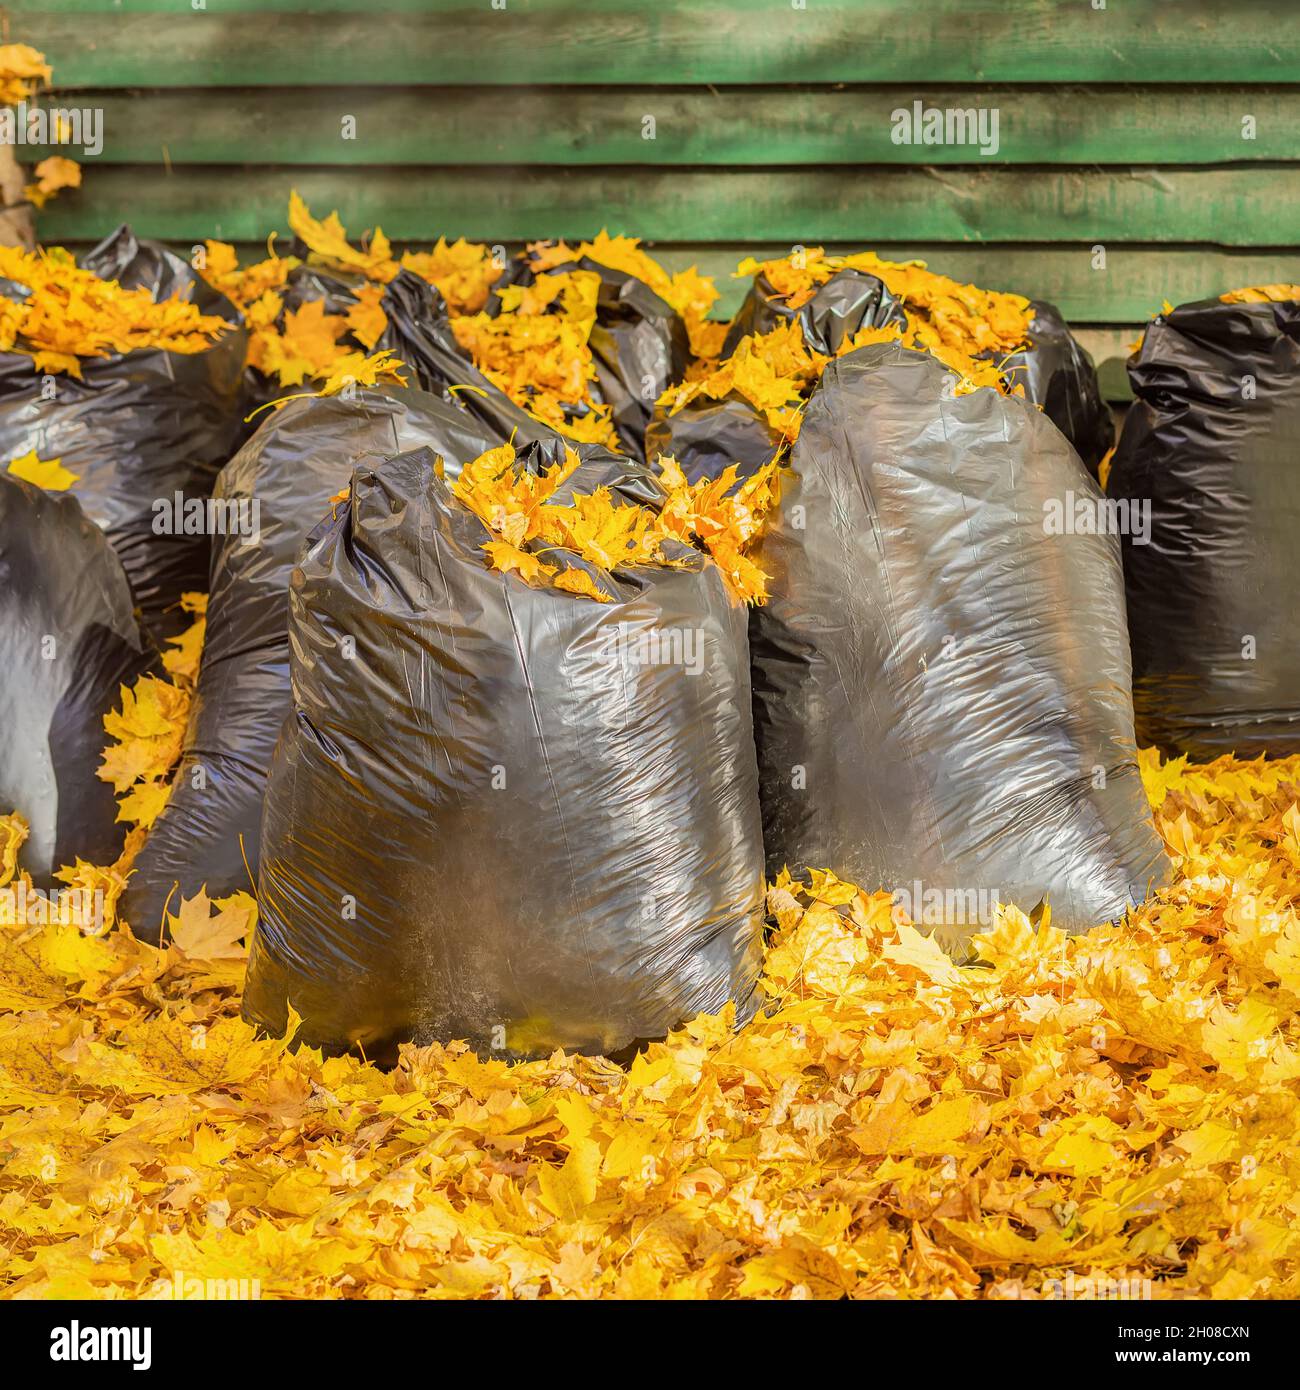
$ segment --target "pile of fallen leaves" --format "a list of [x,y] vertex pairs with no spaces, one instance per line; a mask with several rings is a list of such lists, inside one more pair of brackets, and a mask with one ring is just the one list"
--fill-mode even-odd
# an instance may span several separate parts
[[[988,387],[1008,394],[1024,394],[1021,387],[1010,387],[999,366],[1006,356],[1025,345],[1033,312],[1026,297],[967,286],[927,269],[921,260],[895,264],[867,251],[847,256],[830,255],[814,246],[780,259],[762,262],[747,257],[737,269],[736,276],[761,276],[775,296],[791,311],[802,307],[833,275],[847,268],[877,277],[899,302],[906,316],[907,324],[863,329],[840,344],[836,358],[876,342],[899,341],[909,348],[929,352],[956,375],[956,395]],[[726,361],[719,363],[701,352],[684,382],[669,388],[659,400],[671,416],[697,398],[721,400],[733,395],[745,399],[761,413],[776,436],[790,443],[797,437],[806,400],[832,358],[808,346],[797,319],[766,332],[744,336]]]
[[0,351],[31,356],[35,370],[81,376],[81,360],[149,348],[185,354],[203,352],[228,325],[220,316],[202,314],[195,305],[175,297],[156,302],[147,289],[127,289],[76,265],[73,255],[59,247],[28,252],[15,247],[0,246],[0,277],[13,281],[27,293],[19,298],[0,297]]
[[[1300,917],[1300,759],[1190,767],[1143,755],[1154,814],[1179,868],[1175,884],[1125,922],[1071,938],[1010,908],[976,941],[979,963],[960,967],[879,894],[818,874],[806,889],[783,878],[769,893],[775,926],[762,983],[764,1009],[736,1034],[728,1015],[697,1018],[623,1070],[602,1059],[563,1055],[517,1066],[477,1058],[457,1044],[406,1049],[395,1071],[254,1038],[237,1014],[253,900],[188,901],[171,917],[171,943],[158,950],[117,927],[95,936],[56,921],[0,924],[0,1238],[7,1297],[920,1297],[1146,1296],[1295,1297],[1300,1291]],[[22,820],[0,819],[0,895],[13,891]]]
[[708,314],[720,296],[711,277],[704,276],[694,267],[671,274],[643,249],[637,237],[610,236],[603,229],[593,240],[581,242],[575,249],[562,241],[533,243],[527,248],[526,257],[535,272],[544,273],[567,263],[587,259],[638,278],[671,307],[682,319],[688,331],[691,352],[698,357],[717,357],[727,330],[727,323],[709,320]]
[[[779,494],[774,462],[740,483],[734,465],[716,479],[689,484],[675,459],[662,456],[657,463],[666,497],[661,508],[616,500],[608,487],[554,501],[557,491],[579,466],[581,457],[569,447],[564,462],[534,473],[520,466],[513,444],[506,443],[467,463],[452,485],[453,494],[482,521],[494,537],[483,545],[490,568],[515,573],[526,583],[551,587],[602,602],[613,602],[617,595],[602,587],[602,575],[636,565],[679,566],[688,558],[672,551],[697,542],[713,556],[737,594],[746,601],[763,602],[768,578],[745,553]],[[591,569],[543,560],[542,555],[575,557]]]

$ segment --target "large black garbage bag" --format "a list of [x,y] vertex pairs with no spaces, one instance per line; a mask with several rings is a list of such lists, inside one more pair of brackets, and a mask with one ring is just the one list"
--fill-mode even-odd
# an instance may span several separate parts
[[[355,473],[349,503],[321,530],[294,577],[290,616],[293,711],[274,761],[264,816],[259,919],[243,1006],[247,1020],[270,1031],[284,1030],[289,1003],[301,1014],[303,1041],[390,1061],[402,1040],[467,1039],[483,1054],[541,1056],[556,1048],[613,1053],[733,999],[742,1018],[754,1007],[762,915],[762,859],[744,613],[711,560],[683,548],[688,568],[645,567],[595,576],[618,601],[601,604],[487,569],[480,548],[490,535],[437,475],[433,451],[421,450]],[[658,488],[643,465],[582,445],[583,462],[554,500],[609,484],[616,498],[650,499]]]
[[213,897],[248,888],[257,871],[263,796],[275,743],[290,708],[288,602],[290,576],[311,531],[330,511],[332,498],[349,483],[354,467],[428,444],[450,462],[474,457],[497,443],[463,411],[421,391],[396,388],[389,392],[360,388],[348,398],[324,397],[294,400],[272,415],[219,475],[215,496],[227,503],[240,525],[215,538],[205,644],[182,760],[170,798],[138,856],[122,904],[122,916],[146,939],[156,942],[169,897],[172,910],[204,886]]
[[176,294],[231,322],[232,327],[203,352],[188,354],[148,349],[81,362],[82,377],[48,377],[34,369],[32,359],[17,353],[0,354],[0,467],[34,449],[41,459],[56,458],[78,477],[73,489],[87,515],[104,530],[122,562],[147,628],[158,638],[179,632],[187,621],[177,605],[182,592],[206,587],[210,538],[203,530],[177,534],[186,503],[208,498],[218,471],[232,454],[241,429],[238,394],[247,337],[231,304],[196,275],[187,262],[155,243],[138,241],[124,225],[82,259],[81,266],[128,288],[148,288],[159,301]]
[[1128,413],[1107,483],[1110,498],[1150,505],[1149,535],[1126,534],[1123,549],[1139,741],[1204,762],[1231,752],[1242,758],[1300,753],[1300,654],[1295,615],[1300,602],[1295,556],[1300,526],[1300,478],[1295,465],[1300,426],[1300,302],[1228,304],[1213,300],[1186,304],[1152,322],[1128,368],[1136,399]]
[[48,492],[0,471],[0,704],[0,808],[22,812],[32,830],[19,859],[39,888],[50,888],[56,870],[81,858],[101,865],[115,861],[124,839],[112,787],[95,776],[107,740],[102,719],[117,703],[121,684],[130,684],[152,664],[156,655],[139,631],[123,566],[102,532],[87,518],[74,494]]
[[944,400],[946,368],[928,355],[884,343],[860,349],[828,367],[804,417],[780,504],[754,559],[770,576],[770,602],[751,617],[755,716],[769,873],[826,866],[866,887],[900,891],[915,920],[946,924],[955,945],[986,922],[997,900],[1031,909],[1046,896],[1056,924],[1078,930],[1117,916],[1163,874],[1164,858],[1150,820],[1136,761],[1118,541],[1112,534],[1049,534],[1049,506],[1071,494],[1095,500],[1100,494],[1057,429],[1031,406],[987,389]]
[[[641,278],[583,256],[547,268],[546,274],[563,274],[578,270],[595,273],[600,279],[595,325],[588,340],[596,368],[596,383],[591,392],[592,398],[611,407],[611,417],[621,446],[631,457],[647,458],[647,429],[656,400],[668,387],[682,380],[690,360],[689,334],[683,318]],[[489,296],[488,313],[501,312],[499,289],[507,285],[532,284],[537,277],[526,255],[515,259]]]

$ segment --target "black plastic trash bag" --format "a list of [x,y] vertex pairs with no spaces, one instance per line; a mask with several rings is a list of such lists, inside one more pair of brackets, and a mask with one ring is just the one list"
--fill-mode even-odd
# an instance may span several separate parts
[[[1057,308],[1047,302],[1030,300],[1032,314],[1025,346],[996,360],[1012,385],[1022,385],[1026,399],[1040,407],[1070,441],[1093,477],[1113,438],[1112,418],[1101,396],[1093,360],[1069,331]],[[761,272],[756,278],[724,341],[723,356],[730,356],[745,335],[770,332],[783,321],[799,319],[808,347],[825,354],[835,354],[843,340],[865,327],[882,327],[890,323],[907,324],[901,304],[877,277],[848,267],[833,274],[804,305],[792,310]],[[655,443],[673,441],[664,439],[657,414],[655,425]]]
[[[264,816],[259,918],[243,1005],[246,1020],[282,1033],[290,1004],[302,1015],[301,1040],[389,1062],[402,1041],[466,1039],[484,1055],[543,1056],[555,1048],[612,1054],[734,1000],[741,1018],[754,1009],[763,913],[762,846],[752,734],[745,611],[711,561],[683,546],[688,567],[590,571],[616,602],[602,604],[488,569],[480,548],[490,534],[440,478],[428,448],[355,473],[349,503],[319,533],[294,577],[290,618],[293,709],[273,765]],[[645,500],[658,490],[645,467],[584,444],[581,465],[554,496],[558,504],[607,484],[618,499]]]
[[1229,304],[1212,300],[1183,305],[1152,322],[1128,368],[1136,399],[1128,413],[1106,486],[1109,497],[1150,504],[1150,536],[1126,535],[1123,550],[1139,741],[1204,762],[1231,752],[1242,758],[1300,753],[1300,653],[1295,616],[1300,599],[1295,557],[1300,525],[1300,478],[1295,465],[1300,426],[1300,302]]
[[914,920],[946,927],[955,945],[988,923],[999,900],[1031,909],[1048,897],[1056,925],[1079,930],[1118,916],[1164,874],[1164,861],[1144,796],[1136,759],[1118,540],[1113,535],[1049,534],[1049,506],[1071,494],[1095,500],[1100,494],[1060,432],[1034,408],[988,389],[944,399],[946,369],[929,355],[884,343],[857,350],[828,367],[803,419],[778,509],[754,558],[771,575],[769,603],[752,613],[751,644],[768,873],[826,867],[866,888],[899,891]]
[[349,398],[322,397],[294,400],[272,415],[220,474],[214,496],[227,504],[232,527],[215,537],[205,644],[182,760],[168,801],[138,855],[120,913],[146,940],[157,941],[169,898],[171,912],[205,885],[211,897],[248,889],[257,871],[263,796],[276,740],[290,710],[288,604],[290,576],[311,531],[330,511],[332,498],[347,487],[354,468],[428,443],[449,460],[475,457],[497,442],[462,411],[417,389],[357,390]]
[[564,451],[558,433],[520,408],[464,355],[453,333],[444,299],[437,288],[405,268],[387,285],[381,304],[389,323],[377,346],[391,351],[415,373],[415,382],[426,392],[440,396],[477,420],[501,442],[513,439],[519,447],[537,441],[548,441],[550,461],[559,461]]
[[0,704],[0,815],[16,809],[30,822],[30,834],[18,860],[41,889],[50,887],[56,870],[81,858],[100,865],[114,862],[125,840],[112,787],[95,776],[107,741],[102,719],[118,702],[121,684],[131,684],[157,657],[138,629],[130,591],[121,563],[102,532],[85,515],[75,494],[47,491],[0,471]]
[[141,242],[124,225],[82,259],[82,267],[129,288],[147,288],[159,302],[175,295],[231,322],[232,327],[203,351],[191,355],[149,348],[81,362],[82,378],[36,372],[31,358],[17,353],[0,354],[0,472],[13,459],[34,450],[41,459],[57,458],[78,478],[72,487],[86,515],[103,529],[122,562],[147,628],[158,638],[178,633],[187,623],[177,604],[182,592],[206,588],[210,542],[205,530],[191,529],[197,505],[209,497],[216,475],[233,451],[240,433],[239,389],[247,338],[232,304],[194,273],[188,263],[156,243]]

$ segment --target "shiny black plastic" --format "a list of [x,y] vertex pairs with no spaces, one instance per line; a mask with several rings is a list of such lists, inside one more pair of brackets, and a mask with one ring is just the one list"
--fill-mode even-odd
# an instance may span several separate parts
[[182,592],[206,588],[210,537],[205,533],[176,534],[175,502],[207,499],[218,472],[234,450],[241,428],[237,401],[247,337],[231,304],[196,275],[187,262],[156,243],[138,241],[124,225],[82,259],[82,266],[129,288],[147,288],[159,301],[175,294],[231,321],[232,327],[205,350],[191,355],[150,349],[81,362],[82,378],[37,373],[29,356],[0,353],[0,471],[14,458],[35,450],[40,459],[58,458],[78,478],[72,487],[86,514],[104,530],[122,562],[146,626],[157,637],[178,632],[188,621],[177,605]]
[[45,491],[0,471],[0,686],[0,814],[18,810],[30,823],[30,835],[18,860],[41,889],[51,887],[55,870],[81,859],[110,865],[121,851],[124,835],[112,786],[95,777],[107,741],[102,718],[117,704],[120,684],[130,684],[158,658],[138,628],[127,578],[105,535],[85,515],[75,494]]
[[1300,432],[1300,303],[1230,304],[1209,300],[1181,306],[1151,323],[1128,368],[1136,399],[1128,413],[1107,483],[1108,496],[1151,504],[1149,538],[1126,534],[1123,550],[1134,676],[1134,696],[1139,740],[1202,762],[1233,752],[1244,758],[1300,754],[1300,646],[1295,631],[1300,596],[1295,559],[1300,523],[1300,479],[1295,460]]
[[755,716],[769,873],[825,866],[869,889],[913,891],[961,894],[960,907],[984,906],[983,918],[947,923],[942,935],[957,945],[988,920],[995,900],[1031,909],[1048,897],[1056,925],[1078,930],[1119,915],[1164,876],[1164,856],[1152,825],[1137,768],[1118,540],[1112,535],[1048,534],[1048,504],[1069,494],[1101,495],[1061,433],[1033,407],[988,389],[945,400],[945,368],[927,355],[884,343],[861,349],[829,365],[807,409],[776,515],[755,557],[771,576],[771,600],[751,617]]
[[215,496],[239,505],[255,529],[215,537],[205,644],[195,700],[185,738],[183,756],[168,803],[150,831],[122,901],[121,915],[146,939],[157,942],[169,898],[171,911],[205,885],[211,897],[252,888],[258,865],[262,803],[276,738],[290,709],[288,607],[289,578],[312,529],[330,512],[330,499],[347,487],[354,468],[427,443],[452,462],[475,457],[497,442],[467,413],[417,389],[385,391],[358,389],[348,397],[296,399],[273,414],[220,474]]
[[[588,572],[615,601],[604,605],[488,569],[480,548],[489,535],[475,516],[453,499],[428,448],[355,472],[349,502],[318,533],[293,579],[290,626],[293,709],[272,768],[263,826],[259,917],[243,1006],[250,1023],[282,1032],[290,1003],[302,1017],[301,1040],[391,1061],[401,1041],[468,1039],[483,1055],[538,1056],[557,1048],[613,1054],[734,999],[742,1018],[754,1008],[763,914],[762,854],[744,612],[711,560],[682,547],[686,567]],[[606,485],[622,499],[655,498],[659,489],[642,465],[583,445],[583,462],[556,499]]]

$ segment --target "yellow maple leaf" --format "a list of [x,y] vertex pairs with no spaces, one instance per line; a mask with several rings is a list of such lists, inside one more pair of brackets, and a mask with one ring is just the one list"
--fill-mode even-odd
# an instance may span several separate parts
[[78,481],[79,476],[64,468],[59,458],[40,460],[34,448],[26,454],[10,460],[7,471],[14,476],[49,491],[65,491]]

